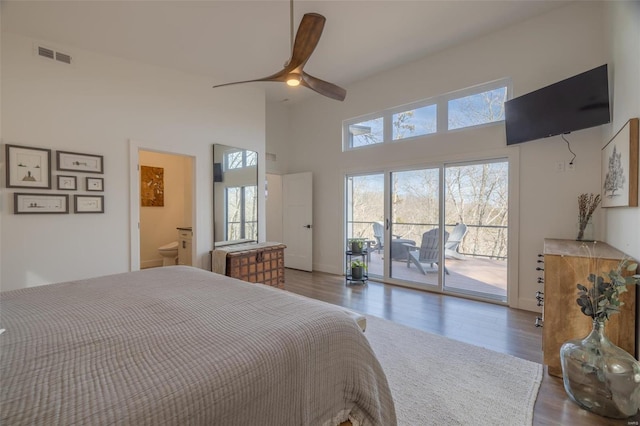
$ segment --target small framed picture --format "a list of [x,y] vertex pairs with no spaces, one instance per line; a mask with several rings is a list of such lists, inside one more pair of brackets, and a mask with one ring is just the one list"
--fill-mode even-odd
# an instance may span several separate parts
[[57,176],[57,186],[58,190],[77,190],[77,180],[76,176],[58,175]]
[[51,189],[51,150],[47,149],[36,148],[12,145],[5,145],[6,155],[6,186],[16,188],[32,188]]
[[104,196],[100,195],[74,195],[74,213],[104,213]]
[[103,191],[103,178],[87,177],[86,178],[86,190],[89,191]]
[[14,193],[14,214],[30,214],[63,213],[69,213],[69,195],[65,194],[46,194],[24,193]]
[[61,151],[56,151],[57,166],[57,170],[62,171],[73,171],[91,173],[96,173],[103,174],[103,157],[104,156]]

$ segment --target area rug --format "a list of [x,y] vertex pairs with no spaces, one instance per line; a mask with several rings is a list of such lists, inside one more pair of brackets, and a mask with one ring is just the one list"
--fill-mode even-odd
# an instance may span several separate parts
[[496,426],[532,425],[533,410],[543,373],[542,365],[536,363],[400,325],[377,317],[367,316],[366,335],[386,374],[393,395],[399,425],[439,425],[479,425]]

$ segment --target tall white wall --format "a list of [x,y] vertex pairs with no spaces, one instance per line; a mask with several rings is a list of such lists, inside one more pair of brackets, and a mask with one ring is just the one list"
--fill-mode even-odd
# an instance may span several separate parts
[[290,132],[289,121],[289,109],[286,103],[279,102],[277,103],[269,103],[266,112],[266,143],[267,147],[266,151],[271,154],[275,155],[275,161],[271,159],[267,158],[266,163],[266,172],[272,174],[286,174],[288,171],[288,165],[291,160],[290,150],[288,145]]
[[282,186],[282,175],[272,174],[267,174],[268,192],[266,202],[266,220],[267,228],[266,241],[283,242],[283,209]]
[[[612,83],[613,117],[612,125],[608,126],[602,146],[606,144],[615,133],[631,118],[640,117],[640,2],[634,1],[607,3],[605,16],[607,32],[607,44],[609,55],[608,59],[612,66],[611,77]],[[612,208],[606,209],[606,241],[639,260],[640,258],[640,207],[630,207],[626,208]]]
[[[561,173],[554,172],[556,162],[572,159],[565,143],[558,137],[525,143],[517,147],[506,147],[503,124],[472,130],[465,130],[349,152],[341,152],[341,125],[343,120],[505,77],[512,77],[514,94],[518,96],[603,64],[607,61],[603,38],[602,4],[582,2],[532,19],[421,60],[377,75],[349,86],[346,100],[342,103],[317,96],[290,109],[290,151],[289,172],[311,171],[314,175],[314,269],[334,273],[343,271],[343,211],[342,204],[344,175],[349,172],[381,170],[385,167],[428,164],[433,161],[481,157],[490,151],[498,154],[520,149],[519,186],[511,191],[519,196],[520,230],[518,253],[519,257],[518,299],[514,306],[537,311],[534,296],[537,289],[536,255],[542,251],[544,237],[576,238],[577,198],[581,192],[599,192],[599,149],[602,139],[602,128],[595,128],[572,133],[569,138],[576,153],[576,171]],[[594,220],[602,228],[599,212]]]
[[[105,214],[31,215],[13,215],[12,191],[3,187],[1,202],[1,284],[3,290],[128,271],[131,257],[130,242],[130,184],[129,165],[130,139],[146,149],[194,156],[195,218],[193,225],[196,230],[195,240],[196,266],[208,267],[208,253],[212,246],[212,180],[212,143],[226,143],[258,151],[260,165],[264,165],[265,121],[264,93],[248,85],[231,91],[213,90],[211,81],[205,78],[50,43],[46,44],[72,54],[74,60],[71,66],[33,56],[33,40],[14,33],[2,33],[2,101],[2,143],[104,155]],[[264,212],[264,166],[259,168],[259,211]],[[265,235],[264,220],[260,220],[260,235]]]
[[[606,136],[603,141],[603,145],[621,128],[628,119],[640,116],[640,2],[635,1],[627,2],[607,2],[605,18],[607,42],[610,63],[613,71],[610,77],[613,82],[613,118],[612,125],[607,128]],[[640,261],[640,207],[618,208],[605,209],[606,223],[606,242],[620,249],[634,258]],[[636,323],[638,336],[640,336],[640,312],[639,308]],[[640,337],[637,340],[636,354],[640,354]],[[640,306],[640,289],[637,289],[637,306]]]

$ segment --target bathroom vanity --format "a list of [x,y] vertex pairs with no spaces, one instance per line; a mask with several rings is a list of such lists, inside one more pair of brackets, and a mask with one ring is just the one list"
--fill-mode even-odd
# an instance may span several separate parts
[[192,238],[193,234],[192,227],[185,227],[183,228],[177,228],[178,232],[178,264],[183,265],[192,266]]

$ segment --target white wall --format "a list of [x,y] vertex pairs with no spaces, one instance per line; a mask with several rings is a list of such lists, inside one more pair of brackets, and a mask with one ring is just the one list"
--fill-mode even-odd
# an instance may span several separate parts
[[[342,120],[505,77],[513,78],[514,95],[518,96],[603,64],[606,60],[603,38],[602,4],[581,2],[538,17],[410,64],[377,75],[349,86],[346,100],[341,103],[318,96],[290,109],[290,141],[291,159],[288,163],[289,172],[311,171],[314,175],[314,269],[334,273],[342,273],[343,204],[338,201],[343,195],[343,179],[346,172],[377,170],[392,166],[427,164],[435,160],[474,158],[488,151],[507,152],[512,149],[520,149],[520,186],[511,190],[520,198],[520,234],[518,252],[519,256],[518,299],[514,306],[537,311],[534,295],[537,290],[536,254],[542,251],[544,237],[575,238],[578,194],[585,192],[599,192],[599,149],[602,138],[602,128],[584,130],[571,134],[572,148],[577,154],[575,173],[554,173],[556,161],[569,161],[572,157],[560,137],[526,143],[518,147],[505,148],[504,128],[502,124],[474,130],[458,131],[411,141],[341,153],[341,126]],[[596,228],[601,219],[596,213]]]
[[180,156],[154,152],[142,151],[139,155],[140,166],[159,167],[163,169],[164,183],[164,206],[140,206],[140,268],[161,266],[163,260],[158,251],[159,246],[178,240],[178,227],[192,227],[192,199],[191,195],[192,189],[192,158],[185,156]]
[[[2,139],[2,101],[1,103],[2,95],[2,65],[3,61],[1,51],[0,53],[0,143],[4,143]],[[4,184],[0,188],[0,213],[5,209],[4,202],[5,197],[4,196]],[[0,2],[0,48],[1,48],[3,39],[2,32],[2,16],[3,4],[4,3]],[[0,176],[6,176],[5,171],[5,165],[4,160],[0,160]],[[2,264],[2,245],[0,242],[0,268]],[[0,289],[2,289],[2,274],[0,269]],[[2,214],[0,214],[0,233],[2,229]],[[0,153],[0,158],[4,158],[1,156],[4,155]]]
[[282,186],[282,176],[275,174],[267,174],[267,183],[268,193],[266,201],[266,222],[267,228],[266,241],[283,242],[283,209]]
[[286,103],[281,102],[277,103],[269,103],[266,112],[266,139],[268,147],[267,152],[276,156],[276,161],[266,159],[266,172],[272,174],[284,174],[288,173],[288,165],[291,160],[290,156],[289,141],[290,128],[289,123],[289,109]]
[[[607,3],[605,18],[607,42],[610,63],[613,71],[610,77],[613,83],[612,88],[613,109],[614,113],[612,125],[608,127],[602,145],[604,146],[629,118],[640,117],[640,1]],[[640,207],[605,208],[606,226],[606,241],[640,261]],[[640,355],[640,308],[638,308],[636,324],[638,335],[636,349],[636,353]],[[640,307],[640,289],[637,289],[637,308]]]
[[[6,143],[103,155],[105,167],[105,214],[13,215],[12,191],[3,190],[1,209],[2,229],[0,239],[2,253],[1,286],[5,290],[127,271],[130,267],[130,209],[129,140],[133,140],[143,149],[185,154],[195,158],[195,240],[196,266],[208,267],[208,253],[212,246],[212,143],[225,143],[257,150],[260,164],[264,165],[265,108],[264,93],[250,86],[238,87],[232,91],[212,90],[211,82],[205,78],[85,51],[68,46],[49,45],[72,54],[74,60],[71,66],[45,60],[32,54],[33,40],[13,33],[2,33],[2,142]],[[264,213],[264,191],[260,190],[259,211]],[[259,183],[265,180],[264,167],[260,167]],[[259,235],[265,235],[263,219]]]
[[[607,127],[601,146],[605,145],[616,132],[631,118],[640,117],[640,2],[613,2],[607,3],[606,14],[606,21],[609,61],[612,65],[611,79],[612,83],[613,117],[612,125]],[[616,247],[634,257],[640,260],[640,207],[630,207],[626,208],[612,208],[606,209],[606,241]]]

